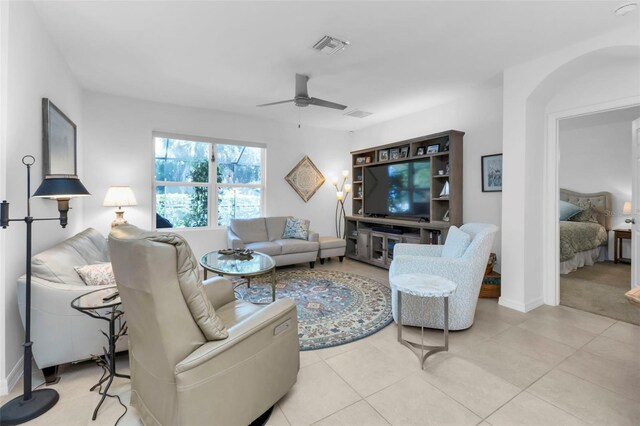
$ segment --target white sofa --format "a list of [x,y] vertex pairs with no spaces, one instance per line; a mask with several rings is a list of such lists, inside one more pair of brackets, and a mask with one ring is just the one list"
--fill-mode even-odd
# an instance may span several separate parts
[[[444,245],[395,244],[394,249],[394,257],[389,272],[390,277],[407,273],[420,273],[440,276],[457,283],[456,293],[449,297],[449,330],[464,330],[473,325],[477,301],[487,263],[497,229],[496,225],[473,223],[462,225],[461,230],[471,236],[471,241],[461,258],[444,258],[441,255]],[[440,329],[444,328],[444,307],[441,299],[435,298],[426,299],[404,294],[402,300],[402,324]],[[397,291],[392,291],[392,308],[394,320],[398,321],[396,305]]]
[[[82,294],[101,288],[86,286],[73,267],[110,261],[107,240],[95,229],[90,228],[32,257],[31,335],[33,343],[33,355],[38,368],[43,369],[70,362],[88,359],[94,354],[101,355],[108,342],[100,330],[108,332],[108,322],[92,318],[72,308],[71,301]],[[18,280],[18,296],[19,310],[24,326],[26,276],[22,275]],[[126,350],[128,346],[127,336],[118,340],[117,350]]]
[[313,269],[319,250],[319,234],[309,231],[307,240],[282,238],[285,228],[287,217],[260,217],[249,219],[232,219],[227,229],[228,247],[235,249],[249,249],[267,254],[273,258],[278,266],[308,262]]

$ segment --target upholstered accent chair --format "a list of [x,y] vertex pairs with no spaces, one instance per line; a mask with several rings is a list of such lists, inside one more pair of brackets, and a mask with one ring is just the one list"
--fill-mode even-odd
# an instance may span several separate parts
[[185,240],[179,235],[143,231],[130,224],[112,229],[109,240],[112,264],[128,325],[130,346],[129,354],[132,379],[131,404],[137,408],[145,425],[248,425],[286,394],[296,381],[299,364],[299,351],[296,307],[292,299],[280,299],[270,305],[257,305],[235,299],[232,282],[219,276],[201,283],[196,259]]
[[[496,225],[473,223],[462,225],[460,230],[469,235],[471,240],[460,257],[442,257],[444,245],[396,244],[394,248],[394,258],[389,271],[390,277],[407,273],[420,273],[440,276],[457,283],[457,290],[449,299],[449,330],[464,330],[473,325],[477,301],[485,270],[497,229]],[[402,297],[402,324],[407,325],[443,329],[444,314],[442,301],[434,298],[428,299],[407,295]],[[394,320],[398,321],[396,305],[397,291],[392,293],[392,306]]]

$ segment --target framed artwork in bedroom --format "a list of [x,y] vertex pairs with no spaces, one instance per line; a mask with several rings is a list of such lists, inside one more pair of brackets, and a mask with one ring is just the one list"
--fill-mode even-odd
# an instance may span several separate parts
[[77,132],[76,125],[55,105],[47,98],[42,98],[42,108],[43,126],[42,130],[43,140],[43,176],[77,176],[76,163],[76,148]]
[[482,182],[482,192],[502,192],[503,161],[502,160],[502,154],[494,154],[494,155],[481,156]]

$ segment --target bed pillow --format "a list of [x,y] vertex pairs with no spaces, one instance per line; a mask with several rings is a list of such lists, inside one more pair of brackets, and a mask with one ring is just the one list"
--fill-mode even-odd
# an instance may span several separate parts
[[308,220],[295,218],[287,218],[284,231],[282,238],[285,239],[296,239],[307,240],[310,222]]
[[599,223],[598,219],[599,211],[592,207],[585,208],[575,215],[569,218],[569,221],[578,222],[584,222]]
[[566,221],[570,218],[582,211],[583,210],[579,207],[566,201],[560,200],[559,206],[560,208],[560,221]]
[[89,286],[116,285],[116,283],[111,262],[107,262],[105,263],[100,263],[74,267],[75,270],[86,285]]
[[442,250],[441,257],[446,258],[458,258],[463,256],[471,241],[471,236],[455,226],[451,226],[448,231],[446,240]]

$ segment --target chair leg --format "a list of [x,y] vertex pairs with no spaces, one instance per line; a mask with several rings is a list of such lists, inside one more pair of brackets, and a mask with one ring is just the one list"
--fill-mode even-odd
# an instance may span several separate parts
[[339,256],[339,261],[342,262],[343,262],[344,258],[344,256]]
[[314,269],[315,265],[315,261],[311,261],[312,262],[309,262],[311,270],[312,269]]
[[53,366],[42,368],[42,372],[45,378],[45,382],[47,386],[55,384],[59,382],[60,378],[58,374],[58,365]]
[[325,258],[324,260],[324,258],[320,258],[320,264],[323,265],[324,263]]

